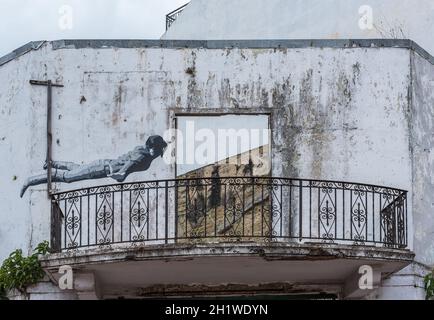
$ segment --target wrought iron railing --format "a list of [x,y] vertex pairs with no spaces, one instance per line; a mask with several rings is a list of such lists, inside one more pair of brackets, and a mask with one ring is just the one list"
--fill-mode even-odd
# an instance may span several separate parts
[[184,5],[171,12],[166,15],[166,32],[170,27],[176,20],[180,14],[185,8],[188,4],[188,3]]
[[406,248],[408,235],[407,214],[407,191],[372,185],[345,182],[263,177],[233,177],[229,178],[208,178],[182,179],[127,183],[88,188],[54,194],[52,200],[51,243],[54,251],[92,246],[111,245],[120,243],[164,244],[202,242],[252,241],[311,242],[380,246],[395,248]]

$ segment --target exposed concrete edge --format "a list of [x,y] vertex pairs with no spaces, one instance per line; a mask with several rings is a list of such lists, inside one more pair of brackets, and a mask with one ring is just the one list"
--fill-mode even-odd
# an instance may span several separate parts
[[46,255],[39,259],[44,269],[55,269],[62,265],[69,265],[74,267],[87,266],[92,264],[111,263],[127,261],[156,260],[189,260],[198,257],[222,257],[226,256],[238,257],[243,256],[260,257],[266,260],[319,260],[342,259],[353,259],[383,261],[399,261],[406,265],[412,262],[415,254],[408,250],[403,250],[384,248],[327,244],[312,244],[284,243],[263,244],[253,243],[217,243],[215,244],[180,244],[158,245],[139,245],[135,247],[112,247],[87,249]]
[[411,41],[411,50],[413,51],[432,64],[434,64],[434,57],[424,49],[415,42],[413,41]]
[[209,297],[213,298],[217,296],[231,297],[264,295],[299,295],[301,298],[313,295],[318,295],[340,297],[342,290],[342,283],[316,283],[310,282],[306,283],[280,282],[272,282],[245,284],[244,283],[233,283],[217,284],[161,284],[127,289],[120,287],[111,288],[104,291],[104,299],[116,299],[120,296],[127,299],[136,299],[139,297],[143,299],[163,299]]
[[124,40],[110,39],[105,40],[103,39],[67,39],[65,40],[58,40],[52,41],[53,50],[64,49],[76,49],[91,48],[95,49],[108,48],[201,48],[208,49],[245,48],[249,49],[286,48],[355,48],[359,47],[370,48],[390,47],[414,49],[419,49],[419,45],[413,45],[413,41],[406,39],[305,39],[295,40],[287,39],[265,40],[167,40],[151,40],[129,39]]
[[0,66],[4,65],[10,61],[15,59],[29,52],[34,50],[38,50],[46,41],[32,41],[16,49],[10,53],[2,57],[0,57]]
[[[273,49],[322,48],[400,48],[412,50],[416,52],[432,64],[434,64],[434,57],[412,40],[406,39],[329,39],[271,40],[141,40],[127,39],[123,40],[111,39],[91,39],[87,40],[83,39],[72,39],[68,40],[55,40],[51,42],[53,50],[68,49],[78,49],[91,48],[95,49],[114,48],[166,48],[170,49],[193,48],[216,49],[236,48],[243,49]],[[39,49],[42,44],[47,41],[33,41],[23,46],[0,58],[0,66],[30,51]]]
[[186,48],[223,49],[229,48],[250,49],[289,48],[287,49],[296,48],[400,48],[413,50],[434,65],[434,57],[412,40],[406,39],[299,39],[253,40],[132,40],[100,40],[83,40],[79,39],[75,40],[70,40],[60,40],[52,41],[53,50],[64,49],[75,49],[92,48],[96,49],[109,48],[171,48],[175,49]]

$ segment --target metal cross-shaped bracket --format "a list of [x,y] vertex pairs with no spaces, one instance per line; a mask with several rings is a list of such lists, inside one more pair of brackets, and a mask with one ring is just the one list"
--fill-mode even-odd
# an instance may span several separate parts
[[30,85],[47,86],[47,127],[46,132],[47,130],[47,149],[46,153],[47,173],[47,189],[48,197],[51,197],[52,189],[52,130],[52,87],[63,87],[63,85],[54,83],[50,80],[43,81],[35,80],[30,80]]

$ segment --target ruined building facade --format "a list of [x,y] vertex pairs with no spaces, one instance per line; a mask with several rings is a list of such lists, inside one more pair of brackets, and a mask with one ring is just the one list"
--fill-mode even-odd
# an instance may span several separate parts
[[[429,272],[434,260],[433,176],[434,114],[433,104],[434,58],[412,40],[256,40],[65,40],[30,43],[0,60],[0,74],[4,84],[0,88],[0,213],[0,256],[3,260],[15,247],[28,252],[43,240],[49,240],[53,251],[40,259],[47,276],[43,283],[28,289],[30,299],[56,298],[61,299],[217,296],[272,295],[357,299],[424,299],[422,276]],[[227,128],[259,127],[269,129],[268,142],[234,156],[185,171],[177,161],[179,135],[166,135],[172,129],[182,129],[186,117]],[[53,81],[52,96],[50,162],[47,169],[47,87],[29,84],[29,80]],[[70,265],[74,272],[74,290],[58,289],[59,266]],[[358,285],[360,266],[372,267],[374,288],[363,291]],[[34,177],[46,174],[51,169],[53,181],[49,196],[46,181],[29,186],[20,198],[22,187]],[[160,150],[152,137],[163,136],[165,144]],[[120,167],[131,161],[125,176]]]

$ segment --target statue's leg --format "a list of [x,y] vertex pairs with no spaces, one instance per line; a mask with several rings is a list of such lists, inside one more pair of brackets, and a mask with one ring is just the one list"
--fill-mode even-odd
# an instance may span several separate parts
[[[52,168],[57,169],[70,171],[76,169],[81,166],[77,164],[72,162],[56,161],[52,161]],[[48,167],[47,163],[46,162],[42,168],[46,170]]]
[[[47,174],[41,174],[39,175],[28,178],[26,182],[23,186],[20,193],[21,198],[29,187],[47,183]],[[55,170],[52,175],[52,182],[65,182],[64,175],[64,174],[69,171],[65,171]]]
[[79,166],[72,170],[65,172],[64,177],[64,182],[68,183],[73,182],[85,180],[106,178],[110,171],[109,167],[106,163],[106,160],[98,160],[86,165]]
[[[110,173],[110,169],[107,163],[107,160],[98,160],[87,165],[77,166],[72,170],[68,171],[62,170],[54,170],[52,177],[52,182],[63,182],[68,183],[85,180],[94,179],[106,178],[109,173]],[[41,174],[41,175],[30,177],[24,185],[19,196],[23,196],[28,187],[42,184],[47,182],[47,174]]]

